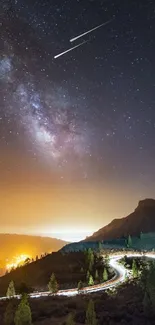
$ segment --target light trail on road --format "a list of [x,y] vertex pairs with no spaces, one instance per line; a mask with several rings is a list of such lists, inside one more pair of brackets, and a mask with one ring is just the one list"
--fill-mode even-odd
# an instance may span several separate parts
[[[65,290],[59,290],[57,294],[53,294],[59,296],[69,296],[67,297],[75,296],[80,293],[85,294],[107,290],[117,286],[118,285],[124,282],[126,278],[126,276],[131,276],[131,275],[130,271],[125,268],[122,264],[119,264],[119,260],[123,258],[124,256],[131,257],[142,257],[155,258],[155,254],[151,253],[144,253],[146,254],[140,253],[133,253],[135,254],[129,253],[125,253],[123,254],[114,255],[110,257],[109,266],[113,268],[115,273],[114,277],[111,279],[103,283],[87,287],[85,287],[79,291],[78,290],[77,288]],[[48,291],[44,292],[37,292],[29,294],[29,297],[34,298],[38,298],[50,296],[54,295]],[[0,300],[5,300],[10,298],[4,297],[0,297]],[[15,298],[20,299],[20,295],[16,295]]]

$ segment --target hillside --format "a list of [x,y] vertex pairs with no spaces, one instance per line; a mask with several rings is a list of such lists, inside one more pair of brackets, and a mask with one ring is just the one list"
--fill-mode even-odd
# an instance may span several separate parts
[[70,253],[65,255],[59,252],[57,252],[48,255],[36,261],[18,268],[11,272],[0,278],[0,295],[5,295],[9,283],[12,279],[14,281],[17,291],[21,284],[25,283],[28,288],[34,289],[40,291],[47,290],[47,285],[49,281],[51,275],[54,271],[59,284],[62,288],[68,288],[70,284],[72,288],[78,284],[79,279],[84,280],[85,273],[81,273],[81,268],[84,268],[85,264],[85,256],[82,252],[76,253]]
[[132,236],[136,236],[140,234],[140,232],[147,233],[151,232],[155,232],[155,200],[153,199],[147,199],[140,201],[135,211],[126,217],[119,219],[115,219],[110,223],[96,232],[91,236],[86,238],[85,241],[98,241],[114,239],[119,238],[130,235]]
[[66,243],[65,241],[60,240],[53,238],[48,237],[32,236],[27,235],[7,234],[0,234],[0,245],[1,249],[0,256],[0,269],[4,268],[7,262],[11,262],[14,256],[18,256],[22,254],[25,254],[29,256],[35,258],[37,254],[39,256],[43,253],[47,252],[48,253],[55,251],[57,251],[63,247]]

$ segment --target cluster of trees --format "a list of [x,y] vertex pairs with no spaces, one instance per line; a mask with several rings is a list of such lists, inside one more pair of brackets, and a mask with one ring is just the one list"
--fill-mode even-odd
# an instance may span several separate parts
[[[14,283],[12,280],[9,284],[6,295],[8,297],[7,298],[11,299],[8,304],[4,317],[4,324],[6,325],[10,325],[13,323],[16,325],[30,325],[32,324],[32,320],[31,311],[28,301],[28,295],[25,293],[22,294],[22,297],[17,309],[15,313],[14,311],[13,300],[10,298],[14,298],[16,294]],[[54,294],[55,293],[57,293],[58,289],[58,284],[56,279],[54,273],[53,273],[50,278],[50,280],[48,286],[50,292]]]
[[[50,278],[50,280],[48,284],[48,288],[49,290],[52,294],[56,294],[58,291],[59,286],[54,273],[53,272]],[[90,286],[94,285],[94,281],[93,277],[90,273],[88,269],[86,278],[87,282],[87,285]],[[101,280],[105,282],[106,281],[108,280],[108,273],[106,268],[105,267],[102,275],[102,279]],[[78,283],[78,291],[82,290],[84,287],[84,283],[80,280]],[[96,269],[95,276],[95,280],[99,280],[99,275],[97,270]]]
[[[14,300],[12,299],[9,302],[6,309],[4,316],[4,324],[7,325],[15,324],[16,325],[32,325],[32,316],[30,306],[28,300],[28,295],[24,293],[21,298],[20,302],[15,312],[14,307]],[[96,325],[97,323],[96,314],[93,300],[89,300],[89,302],[86,311],[86,315],[85,324],[88,325]],[[52,293],[56,293],[58,290],[58,284],[57,282],[54,274],[53,273],[48,284],[49,289]],[[15,295],[15,289],[13,281],[11,281],[8,288],[7,293],[7,297],[9,298],[13,298]],[[75,325],[74,314],[70,313],[68,316],[66,321],[66,325]]]
[[[98,269],[95,269],[95,257],[94,253],[90,247],[87,251],[86,249],[86,266],[87,270],[86,277],[86,282],[88,286],[94,285],[94,282],[97,281],[107,281],[108,279],[108,273],[107,269],[108,263],[108,255],[106,260],[105,258],[105,263],[106,265],[103,270],[102,275],[100,274],[99,273]],[[78,289],[83,287],[80,280],[78,287]],[[101,249],[101,243],[99,243],[99,252]],[[93,274],[94,272],[94,276],[93,278]]]
[[4,316],[4,324],[7,325],[15,324],[16,325],[32,325],[32,319],[31,310],[29,305],[28,298],[27,294],[23,294],[20,302],[15,312],[14,309],[13,300],[10,300],[7,306]]
[[137,259],[137,262],[134,258],[132,261],[132,269],[133,277],[136,278],[137,278],[137,284],[140,285],[143,291],[143,302],[142,300],[143,305],[143,309],[146,316],[151,315],[151,312],[154,316],[155,314],[155,261],[147,262],[149,261],[144,261],[143,265],[142,262]]
[[127,268],[132,269],[132,273],[134,278],[137,278],[140,274],[140,270],[141,270],[143,266],[144,265],[139,262],[141,261],[137,259],[137,260],[129,258],[130,257],[125,256],[124,257],[121,261],[121,263],[127,267]]
[[[85,325],[97,325],[97,320],[96,315],[95,308],[93,300],[89,300],[88,305],[86,311]],[[66,325],[75,325],[75,318],[73,313],[70,313],[67,318],[66,323]]]
[[142,270],[140,282],[142,286],[144,294],[143,303],[143,308],[146,315],[150,314],[151,313],[155,314],[155,262],[153,261],[152,261],[149,266],[149,271],[147,267]]
[[[132,248],[133,244],[132,239],[133,238],[129,235],[126,241],[126,244],[127,248]],[[143,238],[143,234],[144,233],[140,232],[139,237],[142,241]]]

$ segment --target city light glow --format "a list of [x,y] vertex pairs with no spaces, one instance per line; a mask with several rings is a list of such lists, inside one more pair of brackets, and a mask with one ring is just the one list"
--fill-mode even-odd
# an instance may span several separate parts
[[32,258],[28,255],[26,254],[22,254],[18,256],[16,256],[14,257],[11,262],[7,263],[6,266],[7,271],[9,271],[14,268],[16,268],[20,266],[24,265],[25,261],[30,258]]

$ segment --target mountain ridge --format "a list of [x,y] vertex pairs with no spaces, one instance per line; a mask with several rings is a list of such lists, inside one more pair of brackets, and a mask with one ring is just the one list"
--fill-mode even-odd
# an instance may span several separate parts
[[97,231],[91,236],[87,237],[84,241],[90,241],[105,240],[114,239],[122,237],[126,237],[129,235],[139,235],[140,232],[144,232],[146,233],[151,231],[155,231],[155,200],[150,198],[146,198],[148,199],[140,200],[138,204],[138,205],[132,213],[125,217],[119,218],[113,220],[107,225],[106,226],[101,228]]

